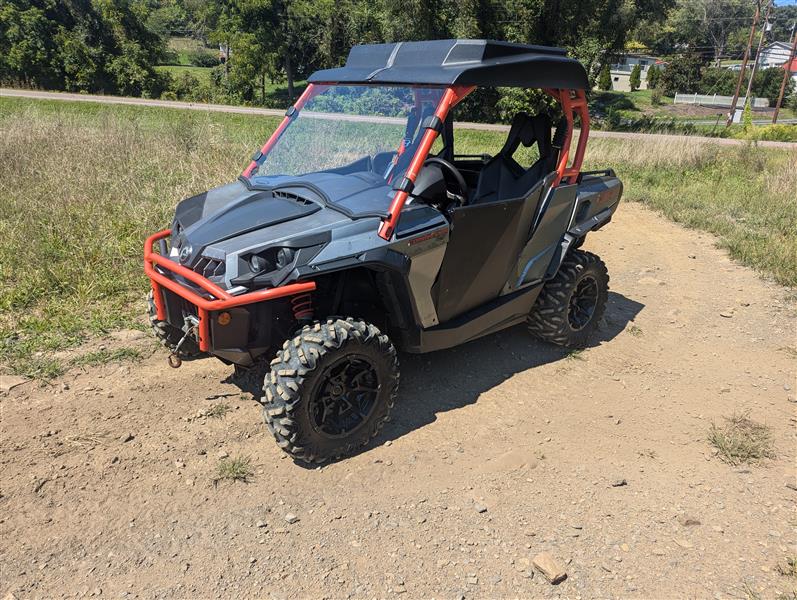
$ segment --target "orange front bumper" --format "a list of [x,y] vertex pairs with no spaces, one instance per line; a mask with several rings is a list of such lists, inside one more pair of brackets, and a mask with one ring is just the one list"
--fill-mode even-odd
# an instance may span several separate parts
[[[166,315],[161,288],[166,288],[197,307],[199,337],[198,342],[200,350],[206,352],[210,350],[210,313],[235,307],[313,291],[317,288],[314,282],[297,283],[269,289],[260,290],[236,296],[230,294],[206,278],[187,268],[153,251],[153,245],[158,241],[171,235],[171,230],[166,229],[147,237],[144,248],[144,269],[151,282],[158,320],[166,320]],[[204,298],[191,289],[184,286],[155,269],[155,265],[166,271],[174,273],[195,284],[209,294],[212,298]]]

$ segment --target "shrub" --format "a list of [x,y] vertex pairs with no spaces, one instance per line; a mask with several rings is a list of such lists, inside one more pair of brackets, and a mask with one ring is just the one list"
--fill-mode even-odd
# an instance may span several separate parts
[[752,120],[752,116],[751,101],[747,100],[744,107],[742,117],[742,123],[744,132],[748,133],[753,126]]
[[701,61],[699,57],[695,55],[685,55],[679,57],[673,58],[669,63],[668,67],[662,73],[660,79],[660,86],[664,94],[668,96],[673,96],[677,93],[698,93],[701,80]]
[[219,58],[215,55],[213,53],[201,50],[188,52],[188,57],[191,65],[201,67],[214,67],[220,64]]
[[661,73],[661,69],[653,64],[647,71],[646,80],[647,85],[648,89],[653,89],[657,87],[660,80]]
[[785,124],[776,124],[774,125],[752,127],[737,137],[749,139],[757,141],[770,141],[797,142],[797,125]]
[[637,63],[633,68],[631,72],[629,82],[631,92],[638,90],[641,84],[641,66]]
[[652,105],[657,106],[661,105],[663,96],[662,91],[658,88],[654,87],[651,92],[651,101]]
[[730,96],[734,93],[739,74],[738,72],[723,68],[709,67],[702,70],[702,78],[697,92],[704,94],[714,94]]
[[608,91],[612,89],[612,82],[610,70],[608,63],[602,67],[599,77],[598,82],[598,88],[604,91]]

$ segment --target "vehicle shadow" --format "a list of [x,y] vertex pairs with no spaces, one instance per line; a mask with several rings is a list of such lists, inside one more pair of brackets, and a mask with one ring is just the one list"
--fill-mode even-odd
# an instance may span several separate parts
[[[519,325],[451,349],[420,355],[402,353],[399,358],[401,365],[401,382],[399,395],[391,419],[372,443],[361,450],[365,453],[389,440],[395,440],[435,421],[438,414],[475,403],[480,395],[500,384],[517,373],[566,358],[572,351],[538,341],[529,334],[524,325]],[[645,305],[610,290],[605,315],[589,347],[595,347],[616,337],[643,309]]]
[[[567,358],[573,351],[536,340],[529,334],[523,324],[473,341],[459,347],[423,355],[401,354],[401,391],[391,418],[375,441],[377,445],[388,440],[394,440],[435,421],[438,414],[475,403],[481,394],[499,385],[517,373]],[[611,340],[624,330],[645,306],[616,292],[610,292],[605,315],[589,347],[594,347]]]

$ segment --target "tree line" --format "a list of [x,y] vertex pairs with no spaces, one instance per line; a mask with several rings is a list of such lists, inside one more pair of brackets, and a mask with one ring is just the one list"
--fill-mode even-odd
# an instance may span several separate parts
[[[594,84],[619,53],[628,49],[670,57],[677,67],[671,74],[661,73],[662,82],[670,87],[685,85],[680,91],[704,91],[704,73],[725,58],[741,55],[755,4],[750,0],[403,0],[81,0],[0,0],[0,81],[9,84],[50,89],[267,105],[284,103],[295,96],[302,81],[315,69],[342,65],[352,44],[447,38],[486,38],[564,47],[584,64]],[[218,63],[219,47],[227,60],[214,68],[207,82],[187,73],[176,77],[154,68],[169,59],[168,38],[177,34],[196,38],[209,48],[206,65]],[[465,108],[468,118],[499,120],[519,104],[531,102],[535,97],[521,90],[483,91],[470,98]],[[785,6],[774,9],[772,39],[787,39],[797,6]],[[733,75],[709,73],[711,87],[726,90]],[[276,82],[284,85],[287,97],[274,98],[267,89]]]

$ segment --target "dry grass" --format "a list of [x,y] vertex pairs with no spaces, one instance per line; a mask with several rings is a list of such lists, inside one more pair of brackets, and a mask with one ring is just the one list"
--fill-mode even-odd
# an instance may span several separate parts
[[774,443],[770,428],[765,425],[752,421],[747,413],[733,415],[724,419],[724,425],[718,426],[713,423],[709,431],[708,441],[717,449],[720,458],[730,465],[753,464],[759,463],[763,460],[775,458]]
[[783,563],[779,563],[776,568],[779,574],[786,577],[793,578],[797,578],[797,555],[787,557]]
[[[0,98],[0,370],[47,378],[58,374],[65,368],[52,358],[52,352],[78,344],[91,335],[133,325],[141,318],[147,284],[140,265],[144,237],[169,225],[176,201],[237,177],[253,149],[261,144],[278,122],[276,118],[137,107]],[[656,141],[595,139],[590,142],[587,168],[614,167],[625,183],[625,199],[642,201],[678,221],[716,233],[734,256],[788,284],[797,284],[797,152],[755,148],[728,148],[702,144],[691,139]],[[458,132],[458,153],[470,153],[499,148],[505,133],[465,130]]]
[[710,232],[718,236],[720,246],[728,250],[733,257],[748,265],[771,275],[780,283],[797,287],[797,201],[797,149],[764,149],[753,145],[726,147],[692,138],[685,137],[677,140],[666,138],[657,141],[627,140],[619,143],[615,140],[600,138],[590,141],[586,167],[593,169],[609,166],[615,169],[625,185],[624,199],[642,202],[678,222],[690,227]]

